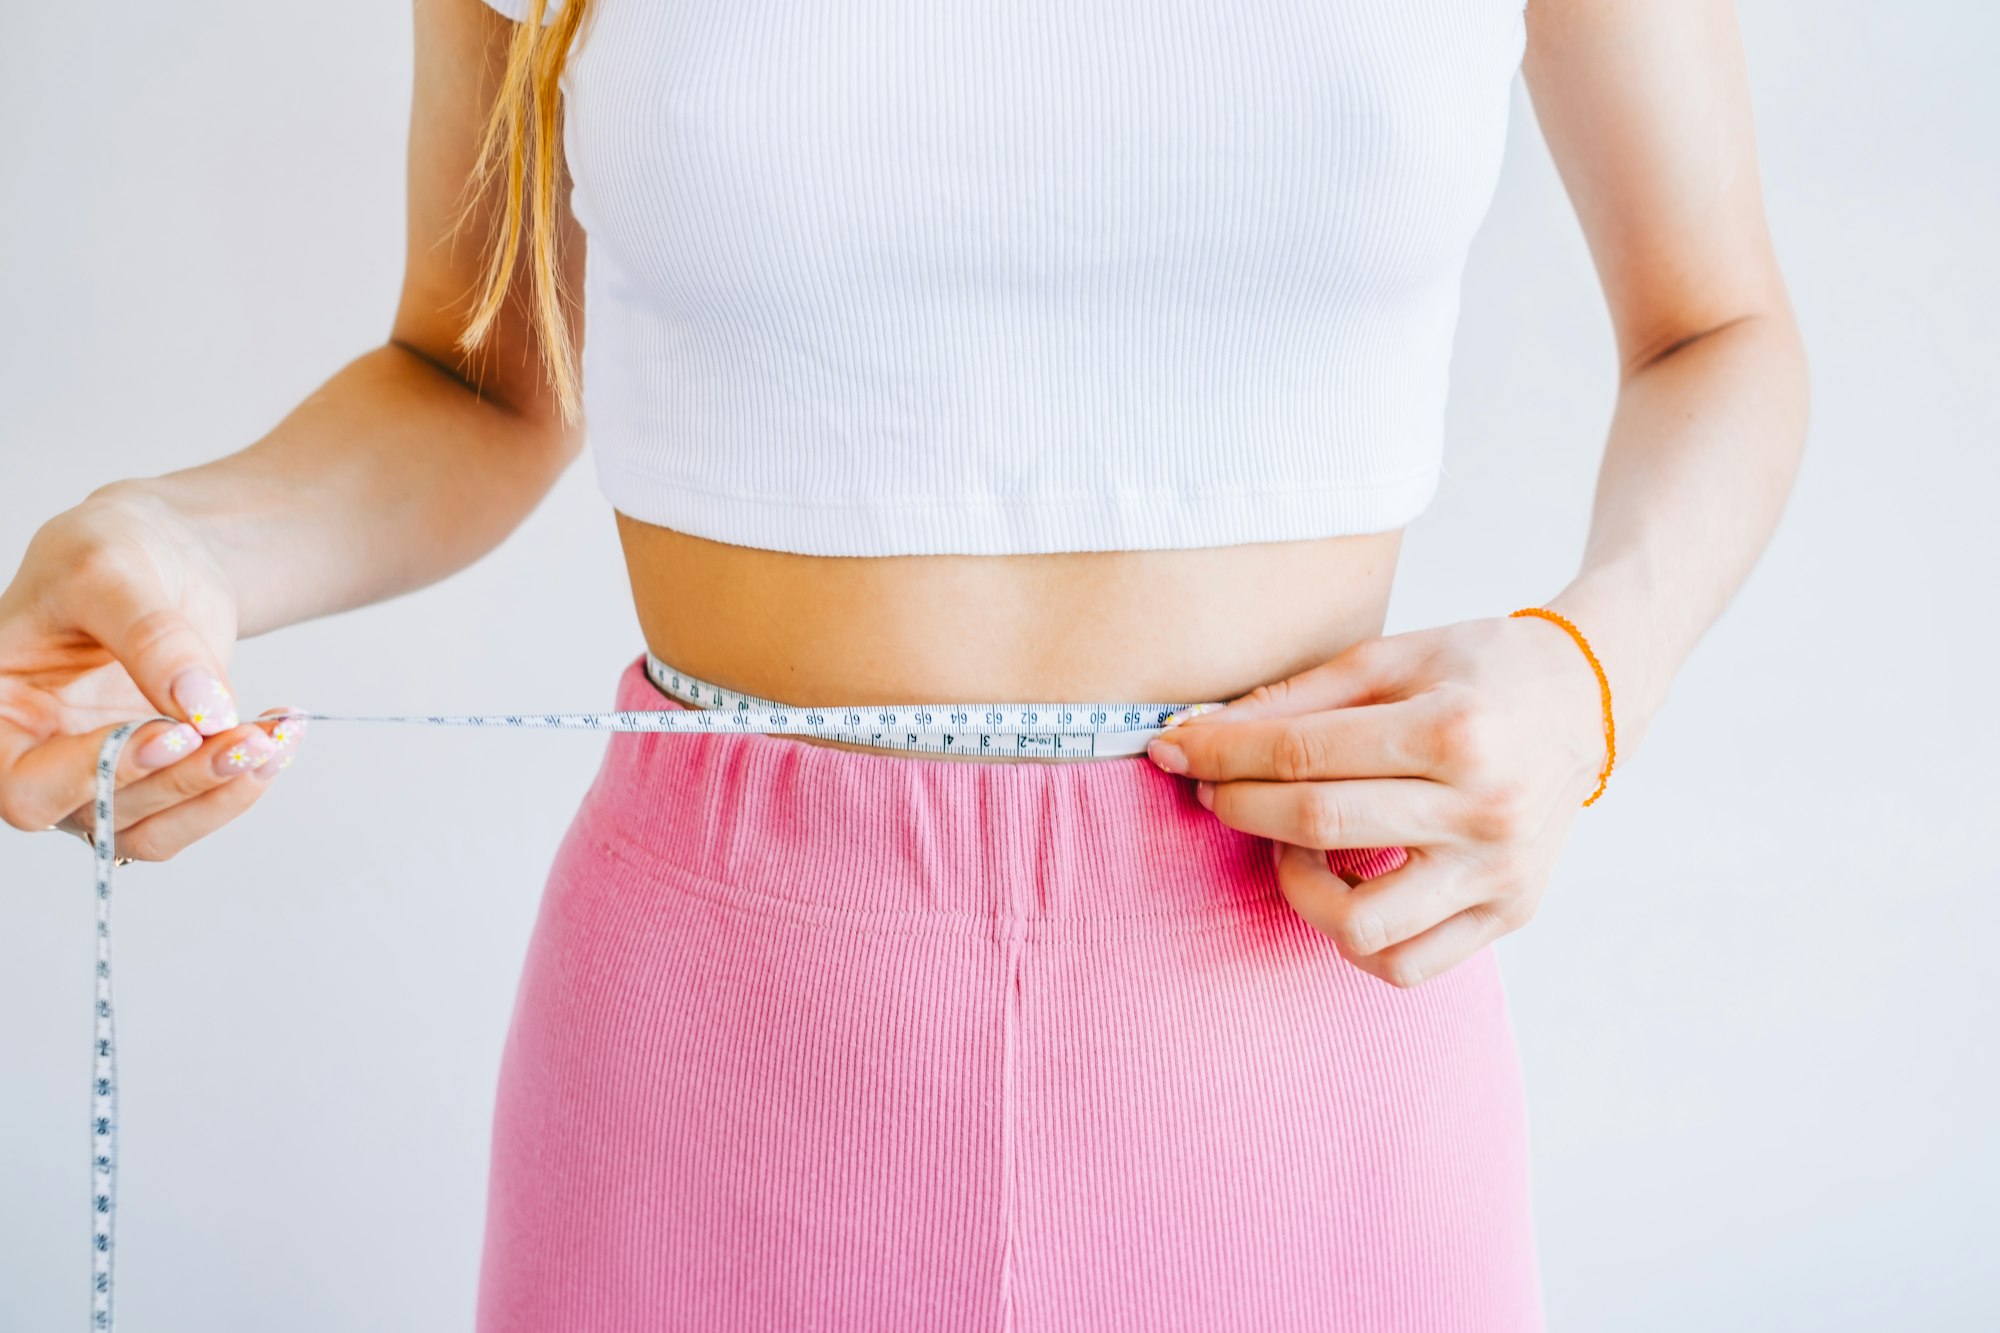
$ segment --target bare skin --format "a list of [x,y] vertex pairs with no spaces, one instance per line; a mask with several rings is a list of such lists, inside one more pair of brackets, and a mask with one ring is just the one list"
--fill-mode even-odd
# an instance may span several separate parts
[[[661,657],[712,681],[795,702],[1110,699],[1238,700],[1156,741],[1154,762],[1199,782],[1198,796],[1224,824],[1272,839],[1280,890],[1355,965],[1396,986],[1415,986],[1528,920],[1607,753],[1595,675],[1555,625],[1505,614],[1380,638],[1400,534],[1170,551],[987,557],[816,558],[710,542],[618,517],[644,638]],[[191,716],[171,684],[193,668],[224,682],[236,639],[405,593],[448,576],[492,549],[529,513],[578,454],[535,365],[532,328],[517,304],[495,330],[489,354],[463,366],[453,349],[462,299],[476,280],[482,217],[455,243],[446,240],[508,26],[478,0],[427,0],[417,5],[407,281],[388,341],[346,366],[261,440],[196,469],[109,483],[41,528],[0,601],[0,818],[20,829],[88,828],[92,765],[105,731],[136,715]],[[1590,0],[1530,0],[1524,79],[1600,274],[1622,369],[1584,559],[1561,589],[1524,589],[1516,603],[1554,607],[1586,630],[1614,683],[1619,761],[1634,754],[1681,663],[1768,543],[1797,469],[1809,412],[1805,356],[1764,221],[1741,42],[1728,0],[1610,6]],[[151,723],[126,749],[117,780],[120,849],[161,860],[244,813],[267,789],[274,762],[232,772],[231,747],[298,752],[299,738],[259,741],[222,701],[205,709],[198,746],[140,763],[167,724]],[[1325,848],[1406,846],[1408,865],[1362,883],[1331,873]],[[937,634],[935,608],[970,602],[984,609],[972,626]],[[584,235],[565,217],[568,287],[580,291]],[[750,590],[753,613],[721,599]]]
[[[1381,630],[1401,533],[1177,551],[1099,552],[1021,556],[807,557],[711,541],[617,515],[644,638],[658,656],[702,679],[800,705],[858,702],[1203,701],[1232,698],[1265,681],[1311,666]],[[1184,628],[1189,609],[1227,607],[1228,621],[1191,635]],[[811,736],[792,741],[880,753],[895,753]],[[1090,760],[1002,760],[967,754],[948,758],[964,762],[1094,762]],[[948,609],[978,607],[976,616],[951,615],[948,633],[938,628]],[[1307,606],[1295,594],[1300,587],[1328,590]]]

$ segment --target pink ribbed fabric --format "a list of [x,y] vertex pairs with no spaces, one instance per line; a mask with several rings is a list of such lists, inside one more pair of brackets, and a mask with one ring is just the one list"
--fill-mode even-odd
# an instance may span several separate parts
[[[1543,1327],[1530,1201],[1527,1125],[1513,1035],[1492,950],[1408,992],[1354,969],[1278,895],[1267,841],[1226,827],[1195,801],[1190,784],[1138,758],[1057,764],[955,762],[831,749],[764,735],[615,734],[552,867],[521,981],[500,1077],[477,1326],[481,1333],[791,1330],[1203,1330],[1514,1333]],[[618,678],[619,708],[680,707],[646,679],[640,656]]]

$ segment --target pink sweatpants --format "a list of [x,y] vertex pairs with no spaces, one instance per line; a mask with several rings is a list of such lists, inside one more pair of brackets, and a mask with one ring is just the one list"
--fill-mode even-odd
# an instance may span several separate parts
[[[838,750],[771,736],[616,733],[549,874],[500,1070],[477,1326],[481,1333],[635,1333],[639,1330],[1242,1331],[1511,1332],[1541,1329],[1524,1104],[1512,1031],[1491,949],[1407,992],[1353,968],[1277,894],[1268,841],[1228,828],[1195,801],[1191,785],[1142,759],[980,764]],[[618,678],[618,708],[680,708],[645,677],[641,655]],[[1395,859],[1337,852],[1378,873]]]

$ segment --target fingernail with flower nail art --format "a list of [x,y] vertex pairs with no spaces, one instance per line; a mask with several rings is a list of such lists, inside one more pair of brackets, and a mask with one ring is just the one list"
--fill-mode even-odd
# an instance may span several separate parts
[[[271,753],[260,760],[252,775],[261,781],[269,781],[280,770],[290,765],[295,758],[306,727],[306,719],[301,716],[286,716],[274,723],[269,733],[273,746]],[[304,711],[287,708],[278,708],[269,711],[275,714],[284,714]]]
[[200,744],[202,737],[194,728],[185,723],[175,723],[147,740],[135,753],[134,761],[141,769],[150,770],[163,767],[177,759],[193,752]]
[[1163,720],[1161,725],[1166,728],[1174,727],[1196,716],[1221,710],[1222,704],[1211,702],[1203,702],[1169,713]]
[[181,673],[172,684],[170,691],[175,703],[187,714],[187,720],[202,735],[213,735],[238,725],[238,712],[232,695],[217,677],[205,668],[195,667]]
[[228,747],[218,754],[214,762],[217,773],[227,777],[254,770],[263,761],[276,752],[276,745],[261,731],[252,731],[248,737]]
[[295,746],[302,738],[308,721],[302,714],[304,710],[288,707],[281,707],[270,710],[264,715],[266,719],[275,715],[279,720],[272,724],[269,734],[273,742],[282,749]]

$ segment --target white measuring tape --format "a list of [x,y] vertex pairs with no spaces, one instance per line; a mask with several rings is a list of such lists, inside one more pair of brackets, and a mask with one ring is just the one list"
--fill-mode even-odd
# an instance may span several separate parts
[[[675,733],[754,733],[807,735],[901,751],[1017,758],[1080,759],[1136,755],[1180,713],[1211,709],[1219,704],[1087,703],[1014,704],[902,704],[799,707],[726,689],[673,669],[647,651],[646,674],[661,690],[695,708],[576,713],[483,715],[340,715],[297,710],[272,716],[318,720],[512,728],[548,728]],[[113,801],[118,757],[130,735],[151,720],[178,721],[164,716],[123,723],[106,737],[98,756],[94,805],[95,1013],[92,1071],[92,1329],[114,1328],[114,1241],[117,1165],[117,1084],[111,961],[111,883],[116,862]]]

